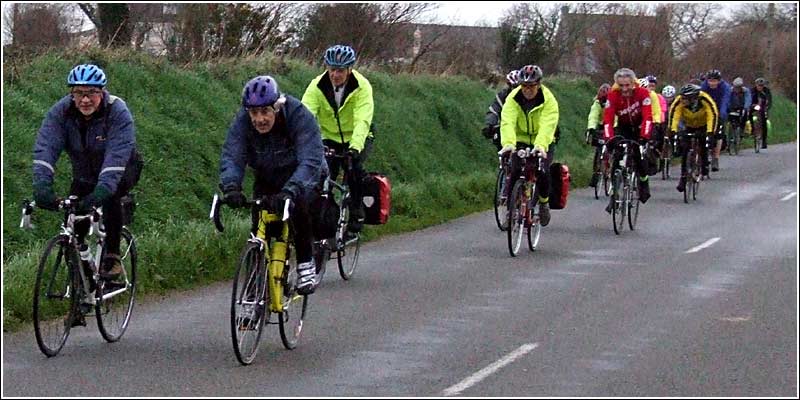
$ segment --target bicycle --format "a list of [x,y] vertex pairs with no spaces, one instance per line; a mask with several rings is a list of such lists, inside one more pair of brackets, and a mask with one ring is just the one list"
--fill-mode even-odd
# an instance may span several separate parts
[[346,154],[339,154],[333,149],[326,147],[325,152],[326,161],[331,165],[331,160],[336,159],[342,160],[344,171],[341,184],[334,179],[327,178],[323,186],[322,197],[332,196],[340,210],[336,231],[334,237],[319,240],[314,244],[318,251],[315,259],[317,276],[314,283],[317,287],[322,281],[326,269],[326,265],[332,254],[336,254],[338,270],[343,280],[349,280],[355,271],[358,262],[360,251],[360,233],[349,232],[347,228],[350,220],[350,205],[353,200],[347,181],[347,176],[352,173],[350,156]]
[[[286,200],[281,216],[267,209],[267,197],[251,201],[245,201],[246,205],[259,214],[256,234],[250,233],[250,237],[242,250],[233,280],[230,315],[231,338],[236,358],[242,365],[249,365],[255,358],[264,324],[277,324],[271,320],[271,314],[275,314],[278,322],[281,340],[285,348],[290,350],[296,348],[301,334],[308,303],[307,295],[301,295],[296,292],[297,269],[296,263],[291,263],[292,235],[289,219],[290,209],[290,201]],[[221,221],[220,210],[223,201],[215,193],[212,204],[211,218],[218,232],[224,232],[224,226]]]
[[508,208],[506,194],[506,189],[510,179],[509,173],[510,167],[510,157],[503,155],[498,157],[499,162],[494,197],[494,213],[497,225],[500,231],[506,231],[508,228],[508,217]]
[[764,116],[761,111],[762,107],[758,104],[753,106],[753,116],[751,124],[751,128],[754,144],[754,149],[755,153],[759,153],[762,145],[762,129],[763,131],[761,120]]
[[[618,144],[615,150],[617,154],[613,160],[620,160],[614,169],[612,184],[611,200],[612,208],[612,221],[615,233],[619,235],[624,227],[626,216],[628,221],[628,225],[631,230],[634,230],[638,219],[639,209],[639,178],[634,166],[634,156],[631,150],[631,146],[639,146],[638,142],[633,139],[615,139]],[[641,154],[646,154],[647,149],[647,145],[642,146]]]
[[738,155],[743,129],[744,127],[743,110],[736,110],[728,113],[728,119],[730,126],[728,130],[728,155]]
[[[137,253],[134,237],[125,225],[121,228],[121,262],[123,271],[119,278],[109,282],[100,278],[99,266],[105,252],[104,244],[106,235],[101,208],[93,208],[88,214],[79,215],[77,211],[79,197],[72,195],[58,202],[58,209],[64,212],[61,232],[48,241],[44,249],[38,266],[34,289],[33,306],[34,331],[38,347],[48,358],[57,355],[65,344],[72,327],[86,326],[85,317],[94,311],[101,336],[108,342],[115,342],[121,339],[129,324],[135,300]],[[87,220],[91,223],[86,239],[95,235],[94,252],[91,244],[80,245],[75,227],[77,223]],[[20,228],[32,229],[31,219],[36,203],[24,200]]]
[[683,134],[687,141],[688,139],[686,159],[686,167],[688,174],[682,176],[687,185],[683,193],[684,197],[684,202],[688,204],[690,199],[696,202],[700,182],[702,179],[702,156],[699,142],[701,134],[690,132],[686,132]]
[[662,180],[669,180],[671,176],[670,175],[670,171],[672,160],[673,150],[673,146],[672,139],[668,135],[664,135],[663,142],[661,150],[660,160],[661,166]]
[[597,175],[594,191],[595,199],[599,199],[600,183],[602,180],[602,190],[607,198],[610,194],[610,171],[611,157],[604,140],[600,139],[596,141],[600,144],[595,149],[595,153],[593,161],[593,174]]
[[539,210],[537,178],[537,174],[543,171],[542,154],[529,148],[516,150],[511,157],[518,157],[522,162],[520,174],[513,186],[509,200],[508,225],[507,234],[509,251],[512,257],[517,256],[522,242],[523,227],[526,228],[529,251],[535,251],[541,235],[541,226],[539,222]]

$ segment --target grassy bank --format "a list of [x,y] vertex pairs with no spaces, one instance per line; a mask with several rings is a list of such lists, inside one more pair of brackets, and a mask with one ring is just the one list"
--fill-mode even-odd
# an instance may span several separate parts
[[[139,205],[132,229],[139,241],[140,294],[160,293],[229,278],[247,228],[244,213],[229,214],[225,235],[216,233],[207,218],[210,201],[218,182],[219,155],[229,124],[237,110],[241,86],[256,73],[275,75],[284,92],[300,98],[308,83],[322,69],[290,61],[247,59],[182,68],[138,54],[104,52],[85,55],[46,55],[7,72],[3,93],[3,277],[4,293],[3,318],[7,329],[29,319],[36,260],[45,240],[57,232],[58,214],[40,211],[33,217],[37,227],[32,232],[18,229],[19,203],[31,194],[31,152],[37,131],[48,108],[66,93],[64,78],[74,64],[89,59],[101,60],[109,77],[109,91],[125,100],[132,112],[137,130],[137,140],[147,163],[136,191]],[[374,151],[366,165],[369,170],[385,172],[393,182],[393,211],[388,225],[366,228],[366,238],[418,229],[490,207],[497,160],[492,145],[479,134],[485,111],[494,96],[494,90],[462,77],[392,75],[361,70],[371,80],[375,98],[375,121],[378,127]],[[562,137],[555,158],[570,165],[576,187],[588,183],[592,152],[583,142],[585,119],[595,88],[585,79],[554,78],[546,82],[560,102]],[[770,142],[795,140],[797,110],[792,103],[777,97],[772,117],[776,132]],[[57,165],[56,193],[65,194],[69,186],[70,166],[64,154]]]

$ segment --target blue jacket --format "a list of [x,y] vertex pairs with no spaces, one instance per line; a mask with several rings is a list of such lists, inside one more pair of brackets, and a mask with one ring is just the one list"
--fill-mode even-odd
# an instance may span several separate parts
[[730,99],[731,89],[731,85],[722,79],[716,89],[711,89],[706,79],[701,85],[701,90],[702,90],[710,95],[716,104],[718,109],[721,120],[727,119],[728,110]]
[[316,120],[309,110],[296,98],[286,95],[286,102],[276,117],[272,130],[266,134],[260,134],[256,131],[246,110],[242,107],[237,114],[228,131],[222,151],[220,163],[220,178],[223,191],[232,188],[241,188],[246,166],[250,166],[254,170],[256,181],[268,187],[269,191],[288,190],[296,200],[301,197],[309,201],[314,190],[321,181],[322,176],[327,176],[328,167],[324,159],[324,153],[320,130]]
[[743,109],[748,112],[751,106],[752,100],[750,90],[746,87],[743,86],[742,89],[741,96],[739,96],[732,90],[731,92],[729,106],[730,110],[738,108]]
[[33,152],[33,178],[34,184],[41,182],[52,184],[56,162],[65,149],[72,163],[73,179],[87,185],[103,185],[110,193],[114,193],[136,148],[135,139],[135,130],[131,113],[123,100],[103,90],[103,99],[99,108],[88,122],[75,106],[71,95],[67,95],[57,102],[48,112],[38,133]]

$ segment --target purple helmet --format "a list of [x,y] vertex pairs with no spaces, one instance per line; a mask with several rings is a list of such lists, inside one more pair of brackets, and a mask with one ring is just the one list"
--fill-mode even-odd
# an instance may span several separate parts
[[245,86],[242,93],[242,104],[245,108],[271,106],[281,97],[279,91],[277,83],[271,76],[257,76],[249,81]]

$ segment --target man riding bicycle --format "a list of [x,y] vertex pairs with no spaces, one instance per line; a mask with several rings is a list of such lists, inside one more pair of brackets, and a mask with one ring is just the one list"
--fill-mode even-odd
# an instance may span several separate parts
[[508,95],[513,89],[517,87],[519,83],[518,78],[519,70],[511,70],[506,76],[507,87],[497,93],[485,116],[485,125],[482,131],[483,136],[491,140],[496,147],[498,152],[502,148],[500,138],[500,119],[503,106]]
[[719,171],[719,159],[722,146],[722,141],[726,139],[724,125],[727,119],[731,90],[730,84],[722,79],[721,72],[715,69],[710,71],[707,75],[707,79],[701,86],[701,90],[709,94],[714,101],[719,112],[719,117],[713,150],[713,157],[711,171]]
[[728,114],[735,112],[739,114],[738,118],[734,116],[735,120],[728,119],[728,122],[735,123],[739,126],[744,127],[751,104],[752,98],[749,89],[745,86],[742,77],[738,77],[734,79],[730,98]]
[[[368,80],[356,70],[352,68],[356,61],[356,52],[349,45],[335,45],[326,50],[323,57],[326,68],[326,72],[316,77],[308,86],[302,98],[302,102],[317,120],[324,145],[340,154],[349,153],[352,172],[346,178],[353,200],[350,204],[350,219],[347,230],[356,233],[362,229],[365,215],[363,205],[361,183],[366,175],[363,165],[371,151],[374,138],[372,123],[374,107],[372,88]],[[342,159],[332,159],[330,167],[332,180],[337,178]]]
[[[106,232],[105,252],[100,268],[100,278],[113,281],[123,273],[120,258],[120,241],[123,222],[121,200],[138,182],[142,167],[142,159],[137,150],[134,123],[126,103],[106,90],[107,79],[103,70],[94,64],[82,64],[73,68],[68,75],[67,82],[71,92],[51,107],[40,128],[33,150],[33,196],[38,207],[49,210],[56,210],[60,202],[53,189],[55,166],[62,152],[66,150],[72,165],[73,176],[69,193],[81,198],[78,208],[78,213],[87,213],[94,207],[102,207],[104,225]],[[89,219],[78,222],[75,226],[81,251],[87,248],[84,239],[90,227]]]
[[[280,93],[275,79],[270,76],[259,76],[250,80],[245,86],[242,93],[242,106],[229,128],[220,159],[220,185],[224,194],[223,201],[233,208],[242,207],[246,201],[241,187],[247,165],[254,170],[255,179],[253,189],[253,198],[267,198],[268,208],[273,211],[283,210],[285,201],[289,200],[293,207],[290,219],[293,229],[298,275],[297,289],[300,294],[310,294],[314,292],[315,267],[312,261],[312,217],[310,207],[319,195],[320,184],[328,172],[323,155],[323,147],[318,125],[309,110],[296,98]],[[258,229],[258,211],[252,214],[252,233]]]
[[[757,78],[755,81],[755,86],[752,92],[752,103],[751,107],[753,108],[757,105],[759,106],[759,110],[753,110],[751,117],[756,113],[758,113],[761,125],[761,135],[762,149],[767,149],[767,136],[768,130],[767,126],[768,112],[772,104],[772,98],[770,90],[767,86],[767,81],[763,78]],[[751,125],[753,123],[751,119]]]
[[[701,172],[703,176],[708,176],[708,153],[704,142],[708,138],[713,138],[718,125],[718,111],[712,98],[700,89],[699,85],[689,84],[681,88],[680,94],[673,103],[670,110],[670,130],[673,135],[678,131],[680,122],[684,123],[684,133],[695,133],[699,136],[700,144],[700,154],[702,159]],[[679,145],[681,149],[682,158],[681,165],[681,177],[676,188],[680,193],[685,190],[687,178],[687,156],[689,149],[688,140],[682,135]]]
[[[557,100],[550,90],[541,83],[543,75],[541,68],[535,65],[526,65],[519,70],[519,78],[520,86],[510,92],[502,111],[500,132],[502,148],[498,154],[504,155],[512,152],[516,149],[531,147],[542,156],[542,170],[537,176],[539,192],[540,222],[542,226],[548,226],[550,219],[549,198],[550,186],[549,165],[553,155],[552,147],[559,118],[559,112]],[[511,183],[519,178],[521,166],[516,158],[512,158],[512,170]],[[506,197],[510,197],[510,193],[505,193]],[[508,184],[507,191],[512,190]]]
[[[598,160],[601,156],[600,152],[604,143],[603,139],[598,135],[602,128],[602,113],[603,107],[606,102],[608,93],[611,87],[608,83],[603,83],[598,89],[597,95],[593,100],[587,120],[586,142],[595,147],[595,153],[593,165],[597,168],[598,164]],[[598,183],[599,177],[595,169],[590,181],[589,186],[594,188]]]
[[[651,92],[646,87],[642,87],[638,84],[634,71],[628,68],[621,68],[615,72],[614,77],[615,83],[609,93],[604,112],[604,126],[603,137],[606,143],[613,149],[614,145],[612,141],[616,134],[630,140],[650,140],[654,128],[653,120]],[[639,189],[639,200],[645,204],[650,197],[649,181],[645,163],[641,156],[639,146],[633,146],[634,164],[640,180]],[[614,199],[612,196],[605,211],[611,212]],[[613,165],[617,168],[619,153],[614,151],[615,157]],[[617,125],[616,130],[614,124],[616,119]]]

